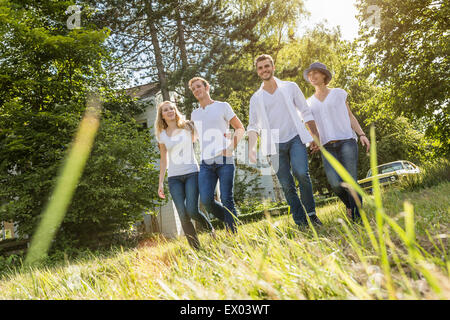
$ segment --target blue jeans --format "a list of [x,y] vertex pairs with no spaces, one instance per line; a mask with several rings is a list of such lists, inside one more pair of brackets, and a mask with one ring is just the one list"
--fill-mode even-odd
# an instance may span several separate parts
[[[299,226],[307,225],[306,212],[309,215],[315,214],[315,203],[313,195],[312,185],[309,173],[307,151],[306,147],[302,142],[298,135],[286,143],[280,143],[276,145],[278,153],[270,157],[271,163],[277,175],[287,202],[293,215],[294,222]],[[300,195],[299,199],[293,175],[299,183]]]
[[[356,140],[352,138],[351,139],[341,140],[332,144],[328,143],[324,145],[325,149],[338,160],[349,173],[356,182],[357,180],[358,148]],[[325,171],[328,181],[331,186],[332,190],[340,199],[345,205],[347,209],[351,209],[352,213],[352,219],[356,220],[360,219],[360,214],[354,198],[348,191],[348,190],[340,185],[344,181],[322,154],[322,158]],[[362,198],[358,195],[360,203],[362,204]]]
[[210,222],[204,214],[199,211],[198,203],[199,199],[198,178],[198,172],[188,173],[190,174],[169,177],[168,180],[169,190],[172,197],[179,216],[182,227],[189,244],[194,248],[199,248],[199,243],[196,231],[191,221],[193,219],[201,223],[205,227],[211,230],[212,226]]
[[[213,159],[203,160],[200,165],[199,182],[200,198],[207,211],[211,213],[220,220],[224,221],[227,229],[234,233],[237,232],[235,217],[237,217],[237,212],[235,208],[233,193],[235,167],[233,157],[228,157],[220,156]],[[221,204],[214,199],[214,194],[218,180],[220,183],[220,192]]]

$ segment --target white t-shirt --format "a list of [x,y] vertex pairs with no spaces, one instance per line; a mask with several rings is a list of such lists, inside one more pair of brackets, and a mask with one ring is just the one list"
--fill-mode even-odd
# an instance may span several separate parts
[[263,90],[263,96],[264,104],[267,115],[271,129],[279,129],[279,143],[284,143],[289,141],[293,138],[298,134],[296,127],[290,115],[283,97],[278,87],[273,94],[271,94],[265,90]]
[[192,135],[190,131],[185,129],[181,129],[174,132],[172,136],[168,137],[166,130],[163,130],[157,139],[159,143],[164,144],[168,152],[168,156],[169,160],[168,165],[168,177],[183,175],[199,171],[199,166],[195,157],[192,140]]
[[357,136],[351,127],[351,123],[346,104],[347,94],[345,90],[338,88],[333,88],[328,94],[324,101],[322,102],[318,99],[314,95],[307,99],[307,102],[313,114],[320,137],[321,144],[323,145],[330,141],[337,140],[343,140],[353,138],[357,139]]
[[231,143],[231,139],[226,138],[225,135],[229,127],[229,122],[235,115],[230,105],[226,102],[216,101],[204,108],[200,107],[194,110],[191,115],[191,119],[194,123],[198,134],[201,152],[201,156],[202,160],[211,159],[221,155],[223,150],[229,147]]

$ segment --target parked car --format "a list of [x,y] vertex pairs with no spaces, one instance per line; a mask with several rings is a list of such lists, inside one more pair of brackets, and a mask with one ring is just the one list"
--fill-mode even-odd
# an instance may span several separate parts
[[[408,175],[415,174],[419,174],[420,170],[416,165],[408,161],[402,160],[392,162],[388,163],[377,166],[378,171],[378,175],[376,176],[379,180],[380,185],[383,186],[388,185],[399,182],[402,178]],[[372,182],[374,178],[372,175],[372,171],[370,168],[365,178],[358,181],[359,185],[364,189],[369,189],[370,193],[372,190]]]

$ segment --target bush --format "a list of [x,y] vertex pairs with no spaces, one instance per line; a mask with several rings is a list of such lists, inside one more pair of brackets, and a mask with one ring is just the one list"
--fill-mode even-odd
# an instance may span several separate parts
[[237,163],[236,166],[234,182],[234,199],[237,205],[241,208],[241,204],[252,198],[262,198],[262,192],[258,189],[261,175],[258,169],[247,165]]
[[[67,245],[80,245],[84,242],[94,241],[99,233],[112,232],[129,229],[132,224],[142,218],[142,213],[157,204],[156,193],[158,182],[158,172],[154,164],[157,158],[156,148],[148,132],[139,130],[139,126],[131,118],[127,121],[119,116],[105,112],[89,159],[57,236],[60,247]],[[20,236],[32,235],[53,187],[64,153],[55,154],[62,147],[47,144],[48,154],[42,156],[56,155],[46,162],[42,161],[30,163],[29,168],[24,167],[16,174],[12,174],[5,166],[0,174],[0,180],[6,183],[0,194],[5,204],[1,207],[2,220],[17,222]]]
[[50,198],[60,169],[86,108],[86,103],[92,91],[96,91],[104,102],[100,127],[90,156],[54,243],[63,248],[71,245],[93,240],[100,233],[126,229],[142,216],[142,212],[156,204],[158,179],[158,172],[152,164],[157,160],[155,145],[150,139],[148,132],[140,131],[131,116],[143,111],[131,98],[120,94],[114,89],[122,86],[119,75],[105,67],[113,61],[113,53],[107,49],[106,41],[109,31],[87,24],[82,29],[68,32],[67,27],[45,14],[51,12],[55,17],[64,17],[65,6],[53,1],[30,1],[25,5],[5,3],[1,7],[14,15],[2,15],[2,26],[0,36],[3,50],[0,55],[0,220],[17,222],[20,237],[32,236],[41,218],[42,213]]
[[155,145],[151,140],[148,132],[138,130],[138,126],[132,121],[125,122],[120,120],[117,116],[105,116],[102,120],[100,129],[90,157],[64,221],[60,233],[70,233],[75,240],[81,238],[95,241],[99,233],[115,232],[129,229],[131,225],[141,218],[143,212],[153,207],[157,202],[158,171],[155,167],[156,157]]
[[285,203],[279,203],[266,200],[261,200],[261,198],[256,197],[252,197],[250,198],[245,198],[239,205],[239,211],[241,215],[243,215],[257,211],[259,211],[276,207],[283,205],[285,205]]

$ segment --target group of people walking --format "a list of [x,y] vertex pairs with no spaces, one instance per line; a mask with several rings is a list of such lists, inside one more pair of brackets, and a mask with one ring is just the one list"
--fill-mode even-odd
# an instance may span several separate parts
[[[313,154],[320,150],[319,143],[339,161],[357,181],[358,137],[368,153],[370,143],[350,109],[345,89],[327,87],[333,76],[324,64],[315,62],[304,73],[304,79],[315,87],[315,92],[307,101],[296,82],[282,81],[274,76],[275,66],[271,56],[264,54],[255,59],[256,71],[263,83],[250,99],[249,122],[247,129],[249,140],[249,161],[256,164],[256,148],[259,135],[262,155],[267,157],[278,178],[295,223],[300,227],[308,227],[308,218],[313,225],[323,225],[317,215],[308,165],[307,144]],[[191,219],[198,221],[214,235],[214,229],[206,215],[199,210],[199,199],[207,211],[225,223],[226,229],[233,234],[237,232],[236,220],[237,214],[233,194],[233,186],[235,170],[233,152],[246,131],[242,123],[227,102],[214,101],[210,95],[210,84],[200,76],[189,80],[189,87],[200,106],[192,112],[190,121],[186,120],[173,102],[165,101],[158,105],[155,129],[161,155],[158,195],[165,198],[163,185],[167,169],[169,190],[180,218],[183,230],[191,247],[196,249],[200,247],[196,231]],[[360,220],[359,208],[362,198],[354,199],[349,190],[341,185],[342,179],[322,154],[323,165],[329,182],[333,191],[345,205],[354,222]],[[195,158],[193,143],[199,141],[201,160],[200,166]],[[217,182],[219,182],[220,203],[214,198]],[[300,192],[299,198],[294,178],[298,181]],[[234,130],[231,135],[228,130],[230,125]]]

